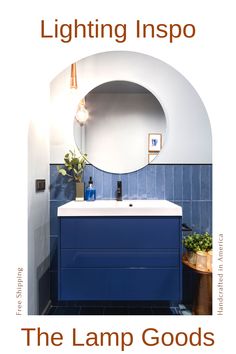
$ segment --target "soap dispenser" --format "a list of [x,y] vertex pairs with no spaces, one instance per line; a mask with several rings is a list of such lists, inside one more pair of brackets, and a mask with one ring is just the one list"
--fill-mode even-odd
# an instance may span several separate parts
[[87,188],[86,187],[85,199],[88,201],[95,201],[96,199],[96,190],[93,183],[92,176],[90,176]]

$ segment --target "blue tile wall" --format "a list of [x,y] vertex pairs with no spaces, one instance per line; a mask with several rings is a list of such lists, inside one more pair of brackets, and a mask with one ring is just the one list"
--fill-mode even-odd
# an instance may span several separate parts
[[[166,177],[165,179],[166,172],[166,168],[168,168],[168,166],[156,165],[154,168],[155,178],[156,182],[155,185],[155,189],[156,191],[154,195],[154,199],[165,199],[166,194],[167,196],[166,187]],[[152,165],[149,166],[153,167]]]
[[191,185],[192,191],[192,200],[200,200],[201,182],[201,167],[203,167],[199,165],[195,165],[193,166],[192,167],[192,181]]
[[183,168],[183,201],[191,201],[192,199],[192,168],[189,167],[192,167],[188,165],[184,165]]
[[[123,199],[166,199],[174,202],[183,208],[183,222],[192,227],[194,232],[207,232],[212,233],[212,165],[209,164],[205,165],[176,164],[156,165],[152,164],[138,171],[121,175],[104,172],[90,165],[85,166],[84,179],[86,183],[91,175],[92,176],[96,187],[97,199],[115,199],[116,183],[118,179],[122,180],[122,189]],[[51,278],[56,279],[56,256],[57,240],[59,232],[59,224],[57,216],[57,207],[75,198],[75,187],[72,181],[69,184],[67,179],[58,174],[56,165],[52,164],[50,167],[50,215],[51,253]]]

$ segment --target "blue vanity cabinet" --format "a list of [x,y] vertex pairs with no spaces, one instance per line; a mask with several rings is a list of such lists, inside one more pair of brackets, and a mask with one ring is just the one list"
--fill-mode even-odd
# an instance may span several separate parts
[[138,217],[130,216],[86,217],[60,217],[59,272],[58,291],[60,300],[160,300],[177,301],[181,299],[182,282],[181,275],[181,216],[144,216]]

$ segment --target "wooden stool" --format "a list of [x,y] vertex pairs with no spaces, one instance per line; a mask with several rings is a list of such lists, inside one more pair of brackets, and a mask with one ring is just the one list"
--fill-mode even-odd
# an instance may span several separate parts
[[193,315],[211,315],[212,313],[212,272],[208,271],[202,271],[197,269],[195,265],[189,263],[185,255],[184,255],[182,259],[183,264],[189,268],[196,274],[197,278],[197,285],[195,290],[196,294],[195,299],[194,297],[193,309],[192,311]]

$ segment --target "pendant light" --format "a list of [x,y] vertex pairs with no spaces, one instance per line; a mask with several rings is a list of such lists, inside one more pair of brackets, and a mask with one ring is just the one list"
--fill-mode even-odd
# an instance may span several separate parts
[[[84,125],[89,117],[88,111],[87,110],[85,106],[85,98],[84,98],[80,100],[75,117],[78,122],[79,122],[81,126]],[[74,64],[71,64],[71,71],[70,84],[70,88],[73,89],[77,90],[78,89],[77,80],[77,76],[76,63],[72,63]]]
[[85,106],[85,98],[84,98],[82,99],[81,99],[79,104],[78,107],[75,118],[77,119],[77,121],[81,124],[79,125],[84,125],[89,117],[89,115],[87,110]]

